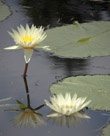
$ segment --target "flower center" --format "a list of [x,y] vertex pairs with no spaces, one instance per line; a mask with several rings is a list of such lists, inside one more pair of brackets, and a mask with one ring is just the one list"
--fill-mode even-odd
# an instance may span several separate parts
[[27,42],[27,43],[31,42],[34,38],[30,36],[25,36],[23,37],[22,37],[21,41],[23,42]]
[[33,49],[33,47],[22,47],[25,49]]
[[65,104],[67,105],[61,105],[61,108],[71,108],[71,109],[75,106],[73,104],[69,105]]

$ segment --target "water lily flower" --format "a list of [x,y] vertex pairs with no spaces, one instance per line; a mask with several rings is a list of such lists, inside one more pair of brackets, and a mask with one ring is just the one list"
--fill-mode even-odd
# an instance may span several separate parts
[[65,97],[61,94],[53,95],[55,96],[51,97],[50,98],[51,103],[46,100],[44,100],[47,106],[49,107],[54,111],[55,111],[60,114],[69,116],[70,115],[82,110],[83,108],[87,106],[90,102],[90,101],[85,102],[86,98],[87,97],[81,98],[77,98],[77,94],[73,94],[75,95],[71,98],[71,97],[70,93],[66,93],[65,96]]
[[17,31],[13,29],[12,28],[12,32],[9,32],[10,36],[14,39],[15,45],[13,46],[11,46],[3,49],[10,50],[19,49],[23,48],[24,50],[24,54],[25,62],[28,63],[29,63],[29,62],[31,58],[33,53],[33,49],[36,48],[44,48],[46,50],[50,50],[49,47],[50,46],[38,46],[38,44],[44,40],[47,36],[42,27],[42,25],[40,28],[36,28],[36,26],[32,25],[30,29],[27,23],[26,26],[26,30],[21,24],[20,27],[17,27],[18,31]]

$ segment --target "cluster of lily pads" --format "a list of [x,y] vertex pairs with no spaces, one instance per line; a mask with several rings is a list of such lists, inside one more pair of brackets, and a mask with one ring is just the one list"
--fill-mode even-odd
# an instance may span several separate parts
[[[47,35],[46,33],[42,27],[38,28],[37,28],[33,24],[30,28],[27,24],[25,29],[21,24],[19,28],[17,26],[18,31],[12,29],[12,32],[8,32],[14,40],[15,41],[15,45],[10,47],[5,48],[6,50],[19,49],[23,48],[24,50],[24,58],[26,63],[24,71],[24,77],[26,76],[28,64],[31,59],[33,53],[33,49],[36,48],[42,48],[43,50],[47,50],[55,55],[71,58],[93,57],[98,56],[105,56],[110,55],[110,22],[105,22],[101,21],[103,22],[96,22],[79,24],[78,22],[75,22],[71,25],[69,25],[61,27],[51,29],[47,31]],[[56,84],[53,84],[50,88],[50,90],[53,95],[49,102],[45,99],[45,104],[49,107],[55,112],[51,115],[47,115],[47,117],[56,117],[66,115],[64,116],[69,116],[74,115],[85,107],[87,106],[92,109],[106,110],[110,110],[110,104],[109,106],[110,100],[110,76],[99,75],[96,75],[92,76],[85,76],[71,77],[64,79]],[[26,113],[30,113],[31,111],[26,109],[25,111]],[[87,99],[87,102],[84,101]],[[42,41],[42,45],[40,44]]]

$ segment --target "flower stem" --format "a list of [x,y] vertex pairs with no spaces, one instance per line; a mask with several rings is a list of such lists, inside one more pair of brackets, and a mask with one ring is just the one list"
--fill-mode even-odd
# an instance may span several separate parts
[[26,63],[25,66],[24,72],[23,76],[26,77],[26,75],[28,67],[28,63]]
[[25,76],[23,77],[25,86],[27,97],[27,101],[28,107],[32,107],[30,105],[30,99],[28,86],[27,80]]

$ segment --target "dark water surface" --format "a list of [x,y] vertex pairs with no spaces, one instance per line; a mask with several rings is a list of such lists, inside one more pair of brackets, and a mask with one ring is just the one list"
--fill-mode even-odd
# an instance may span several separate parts
[[[26,0],[22,1],[16,0],[4,0],[10,7],[12,14],[5,20],[0,23],[0,95],[0,99],[11,97],[14,99],[6,102],[6,103],[15,104],[17,99],[27,105],[27,98],[26,93],[25,86],[22,75],[24,69],[25,63],[23,56],[23,50],[11,51],[4,51],[3,48],[9,46],[14,45],[14,43],[7,32],[7,31],[11,31],[11,28],[15,28],[21,24],[24,25],[27,23],[31,24],[33,23],[37,26],[43,25],[46,29],[52,27],[59,26],[72,23],[73,21],[86,22],[96,20],[110,20],[110,2],[108,1],[78,0],[43,0]],[[49,99],[51,95],[49,91],[49,86],[53,83],[57,82],[65,77],[83,75],[91,75],[100,74],[105,75],[110,74],[110,56],[104,57],[98,57],[82,59],[66,59],[57,57],[42,51],[38,50],[35,51],[31,60],[29,64],[27,80],[30,94],[30,102],[32,107],[35,108],[43,104],[45,99]],[[38,111],[42,114],[46,125],[35,128],[31,128],[29,127],[25,128],[15,127],[12,122],[11,119],[19,113],[15,112],[7,112],[0,108],[0,136],[12,136],[29,135],[34,136],[38,135],[53,136],[65,136],[70,135],[81,136],[95,136],[100,134],[101,130],[100,128],[107,123],[109,116],[105,115],[107,112],[103,111],[99,111],[85,110],[85,112],[92,118],[87,120],[83,119],[81,124],[77,122],[75,128],[72,124],[69,129],[67,125],[63,127],[57,124],[53,124],[51,120],[46,120],[45,117],[50,111],[48,107],[45,106]]]

